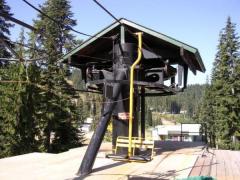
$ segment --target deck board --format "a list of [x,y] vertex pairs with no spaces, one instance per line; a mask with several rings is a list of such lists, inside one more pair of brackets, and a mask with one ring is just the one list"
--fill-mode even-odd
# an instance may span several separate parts
[[[184,178],[190,176],[211,176],[219,180],[240,180],[240,151],[220,150],[209,149],[209,152],[202,150],[203,146],[189,143],[173,142],[158,142],[156,148],[156,155],[152,161],[147,163],[125,162],[114,161],[111,159],[106,159],[105,156],[107,152],[111,151],[111,144],[108,146],[102,146],[98,154],[91,174],[85,178],[88,180],[97,180],[132,179],[173,179]],[[33,180],[48,179],[52,180],[71,179],[80,178],[75,174],[77,172],[84,154],[86,147],[81,147],[60,154],[34,153],[8,158],[0,159],[0,180],[19,179]]]
[[222,156],[222,150],[218,150],[216,151],[217,165],[217,179],[220,180],[225,180],[226,174],[225,168],[225,164],[224,160]]
[[194,166],[193,167],[192,172],[191,170],[190,176],[200,176],[202,169],[202,167],[204,163],[205,159],[203,157],[199,156]]
[[194,166],[189,176],[199,176],[197,175],[206,176],[211,176],[217,179],[218,180],[239,180],[240,178],[240,151],[220,150],[211,150],[207,153],[204,154],[207,156],[200,157],[202,156],[199,157]]
[[212,154],[213,152],[212,156],[213,154],[212,164],[210,168],[210,176],[215,177],[217,176],[217,162],[216,157],[215,150],[212,150]]
[[[106,146],[102,146],[98,154],[93,168],[93,172],[84,179],[91,180],[98,180],[105,179],[103,180],[126,179],[148,179],[152,178],[163,179],[173,179],[187,177],[191,170],[198,156],[201,154],[203,145],[198,143],[174,142],[156,142],[156,155],[151,162],[143,163],[131,162],[131,163],[115,161],[111,159],[106,159],[105,156],[107,152],[111,151],[111,144],[109,145],[110,149]],[[20,179],[33,180],[51,179],[49,180],[74,179],[80,178],[76,174],[81,163],[81,160],[86,150],[86,147],[82,147],[58,154],[53,154],[35,153],[3,159],[0,159],[0,179],[3,180]]]
[[207,175],[208,177],[210,174],[212,164],[213,156],[212,151],[210,151],[206,153],[204,157],[205,158],[204,162],[200,175],[205,176]]

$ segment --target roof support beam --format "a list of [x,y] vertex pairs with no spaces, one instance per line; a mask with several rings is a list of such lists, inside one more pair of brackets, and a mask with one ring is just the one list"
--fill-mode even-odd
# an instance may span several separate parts
[[124,44],[125,42],[125,28],[122,24],[120,27],[120,36],[121,44]]
[[196,75],[196,69],[193,64],[192,61],[187,53],[182,46],[181,48],[180,46],[180,55],[184,62],[188,65],[189,69],[193,72],[194,75]]

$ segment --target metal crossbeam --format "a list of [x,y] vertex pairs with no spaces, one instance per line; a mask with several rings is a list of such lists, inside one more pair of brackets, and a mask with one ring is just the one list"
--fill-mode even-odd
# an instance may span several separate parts
[[24,27],[36,32],[37,32],[37,29],[30,25],[22,21],[8,15],[4,13],[0,12],[0,16],[4,17],[4,18],[9,20]]

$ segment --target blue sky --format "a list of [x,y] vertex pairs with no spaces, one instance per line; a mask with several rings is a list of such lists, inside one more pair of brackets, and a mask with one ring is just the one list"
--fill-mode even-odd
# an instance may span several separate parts
[[[109,10],[118,18],[123,17],[167,35],[184,42],[195,47],[199,50],[207,71],[205,74],[198,72],[196,77],[190,71],[188,79],[188,84],[205,83],[206,81],[206,76],[210,75],[214,58],[216,53],[216,49],[218,42],[219,32],[225,25],[227,17],[230,16],[233,22],[237,24],[237,32],[240,33],[240,0],[200,0],[196,1],[192,0],[115,0],[99,0],[99,2],[105,6]],[[90,34],[94,34],[96,33],[114,21],[114,20],[101,9],[91,0],[71,0],[72,9],[74,16],[78,24],[74,29]],[[36,18],[37,12],[32,9],[21,0],[6,0],[10,6],[15,17],[24,21],[32,25],[32,19]],[[12,34],[12,40],[16,40],[20,27],[17,25],[11,30]],[[30,0],[28,1],[35,5],[42,4],[45,0]],[[79,38],[86,39],[87,37],[77,35]]]

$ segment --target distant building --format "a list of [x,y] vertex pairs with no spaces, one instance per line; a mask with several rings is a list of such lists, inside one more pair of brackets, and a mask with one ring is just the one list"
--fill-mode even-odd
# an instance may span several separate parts
[[201,124],[178,124],[176,125],[160,125],[156,126],[154,130],[152,132],[153,138],[156,140],[175,141],[187,141],[191,142],[196,141],[202,141]]
[[93,118],[91,117],[89,117],[85,119],[87,120],[83,121],[85,122],[83,123],[92,124],[93,120]]
[[188,112],[186,110],[182,110],[181,109],[180,114],[186,114]]
[[86,133],[90,132],[91,131],[91,127],[93,120],[93,118],[89,117],[88,117],[81,126],[81,130]]

